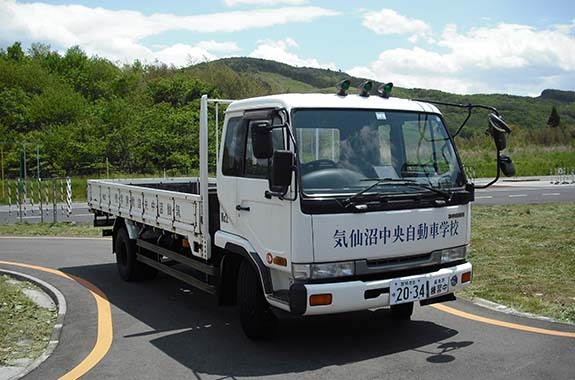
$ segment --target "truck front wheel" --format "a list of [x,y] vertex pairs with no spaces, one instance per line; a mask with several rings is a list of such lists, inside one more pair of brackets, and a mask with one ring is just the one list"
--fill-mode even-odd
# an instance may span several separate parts
[[271,336],[275,331],[277,324],[277,320],[265,298],[263,293],[261,284],[255,271],[248,261],[243,260],[239,267],[238,280],[238,288],[237,299],[239,304],[241,325],[244,332],[247,337],[253,340],[259,340]]
[[115,241],[115,247],[117,267],[120,275],[122,279],[128,282],[151,279],[155,277],[157,273],[156,269],[137,261],[136,254],[137,248],[134,240],[131,240],[125,228],[121,228],[117,233]]

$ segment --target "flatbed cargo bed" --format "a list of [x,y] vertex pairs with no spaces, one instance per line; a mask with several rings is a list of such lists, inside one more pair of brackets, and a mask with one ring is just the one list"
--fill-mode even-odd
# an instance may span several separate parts
[[[199,178],[191,177],[187,178],[133,179],[95,180],[88,180],[88,205],[91,210],[97,211],[102,214],[125,219],[135,223],[140,223],[184,236],[189,240],[194,255],[205,259],[209,258],[208,242],[204,236],[202,212],[204,198],[200,192]],[[208,194],[214,204],[212,208],[217,206],[216,179],[208,179]]]

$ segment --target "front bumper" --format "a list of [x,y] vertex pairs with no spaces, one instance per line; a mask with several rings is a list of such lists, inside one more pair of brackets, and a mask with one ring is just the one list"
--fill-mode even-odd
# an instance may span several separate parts
[[[358,280],[345,282],[314,284],[294,284],[290,290],[290,309],[292,313],[306,316],[315,315],[339,313],[372,309],[390,306],[389,288],[393,279],[372,281],[362,281]],[[472,282],[461,283],[461,274],[472,271],[472,264],[468,262],[456,266],[445,268],[432,272],[423,275],[428,279],[447,275],[451,276],[456,275],[458,280],[456,285],[448,284],[449,288],[448,293],[452,293],[468,286]],[[310,306],[309,302],[311,295],[332,294],[332,301],[330,305]],[[421,277],[422,275],[405,277]]]

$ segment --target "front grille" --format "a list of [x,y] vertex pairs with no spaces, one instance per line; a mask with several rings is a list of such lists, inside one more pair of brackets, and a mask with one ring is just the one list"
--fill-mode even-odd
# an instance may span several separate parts
[[421,254],[404,257],[399,257],[367,261],[367,265],[369,268],[376,267],[392,266],[408,264],[415,262],[419,262],[426,261],[430,260],[431,256],[431,253],[427,253],[425,254]]

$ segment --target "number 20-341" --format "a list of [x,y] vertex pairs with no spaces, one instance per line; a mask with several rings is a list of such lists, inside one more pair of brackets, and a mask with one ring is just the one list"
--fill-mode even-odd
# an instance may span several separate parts
[[418,299],[425,298],[425,288],[424,284],[416,284],[411,286],[411,290],[409,286],[402,287],[397,289],[397,293],[396,302],[400,302],[402,301],[409,300],[411,292],[413,291],[414,295],[413,299]]

